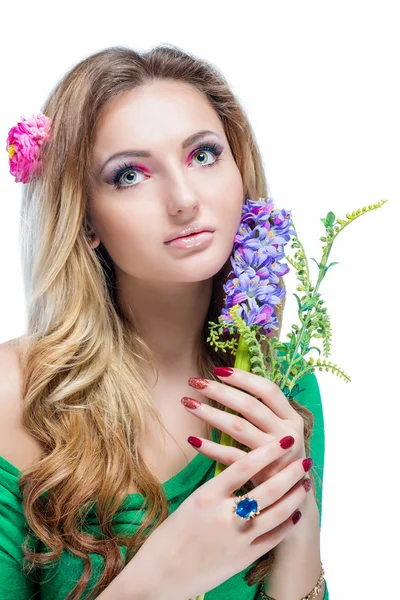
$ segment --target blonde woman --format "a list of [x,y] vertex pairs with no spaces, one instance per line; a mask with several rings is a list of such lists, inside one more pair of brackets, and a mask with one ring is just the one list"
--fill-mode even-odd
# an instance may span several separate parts
[[[269,597],[279,600],[328,599],[328,592],[321,573],[320,536],[324,443],[323,412],[315,374],[303,376],[298,401],[288,402],[278,387],[259,376],[234,369],[232,354],[213,349],[206,340],[209,320],[216,322],[223,306],[223,286],[231,269],[230,256],[244,201],[268,196],[260,152],[244,110],[217,68],[171,45],[161,45],[144,54],[122,47],[109,48],[90,56],[72,68],[57,85],[42,109],[51,124],[51,134],[40,150],[41,172],[24,182],[21,221],[22,254],[28,316],[27,334],[0,345],[0,598],[55,600],[184,600],[204,593],[207,600],[250,600]],[[240,519],[232,507],[237,496],[249,493],[259,501],[253,518]],[[239,442],[236,450],[217,443],[223,430]],[[242,416],[232,419],[224,409],[235,404]],[[216,460],[228,466],[219,476],[213,477]]]

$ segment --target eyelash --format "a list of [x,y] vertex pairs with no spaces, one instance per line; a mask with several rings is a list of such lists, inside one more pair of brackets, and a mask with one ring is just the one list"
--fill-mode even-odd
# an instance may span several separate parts
[[[112,176],[112,182],[115,188],[119,190],[122,188],[131,188],[139,184],[122,186],[120,183],[122,176],[131,170],[139,172],[144,172],[139,168],[133,165],[124,163],[113,171]],[[211,167],[217,164],[221,160],[220,156],[222,152],[222,148],[217,145],[212,143],[208,143],[200,146],[193,152],[192,158],[198,153],[205,150],[210,151],[214,154],[216,160],[212,163],[208,164],[201,168]]]

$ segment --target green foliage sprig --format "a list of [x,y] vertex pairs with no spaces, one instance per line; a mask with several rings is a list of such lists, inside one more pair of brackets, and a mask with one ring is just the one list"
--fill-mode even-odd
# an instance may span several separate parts
[[[348,383],[352,380],[337,364],[327,359],[331,352],[332,332],[330,318],[319,288],[329,269],[339,263],[335,262],[328,263],[333,244],[339,234],[351,223],[364,214],[382,207],[389,200],[380,200],[379,202],[346,214],[346,219],[337,218],[333,212],[329,212],[321,221],[325,228],[325,234],[319,239],[323,242],[321,261],[311,258],[318,266],[318,277],[315,285],[312,284],[308,259],[304,247],[299,238],[291,216],[291,222],[295,235],[292,239],[291,247],[294,251],[293,256],[285,256],[286,260],[295,268],[298,284],[297,291],[303,295],[293,294],[297,300],[299,324],[293,324],[287,336],[290,340],[284,344],[274,337],[267,337],[261,333],[261,325],[248,326],[242,318],[237,315],[238,305],[231,308],[230,313],[234,325],[228,327],[220,315],[217,324],[210,322],[210,336],[207,340],[215,349],[230,350],[233,356],[237,356],[238,342],[233,338],[223,342],[219,342],[219,336],[228,329],[231,335],[235,330],[240,334],[240,338],[247,346],[251,371],[269,379],[278,385],[288,397],[292,398],[299,393],[298,380],[308,372],[314,373],[316,369],[332,373]],[[265,357],[260,343],[266,339],[269,347],[269,355]],[[313,357],[304,358],[314,349],[320,355],[316,361]],[[312,340],[322,340],[322,359],[320,348]]]

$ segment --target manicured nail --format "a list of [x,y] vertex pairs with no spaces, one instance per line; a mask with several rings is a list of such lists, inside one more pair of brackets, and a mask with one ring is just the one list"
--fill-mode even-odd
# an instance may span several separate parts
[[207,380],[203,378],[192,377],[188,379],[188,384],[192,387],[196,389],[204,389],[210,384]]
[[187,440],[190,444],[197,448],[201,447],[202,443],[202,441],[198,438],[193,436],[189,436]]
[[233,368],[225,367],[216,367],[215,369],[214,367],[213,373],[218,376],[225,377],[227,377],[233,374],[234,373],[234,369]]
[[311,458],[307,458],[302,461],[302,464],[305,472],[309,471],[313,463],[313,459]]
[[306,492],[309,492],[311,490],[312,484],[311,479],[307,478],[302,481],[302,484]]
[[302,515],[302,513],[298,510],[293,514],[292,519],[294,525],[297,524],[300,519]]
[[186,407],[190,409],[195,409],[201,406],[202,402],[199,401],[199,400],[188,397],[184,397],[181,399],[181,403]]
[[280,444],[282,448],[287,449],[291,447],[294,443],[295,441],[293,437],[291,436],[286,436],[280,440]]

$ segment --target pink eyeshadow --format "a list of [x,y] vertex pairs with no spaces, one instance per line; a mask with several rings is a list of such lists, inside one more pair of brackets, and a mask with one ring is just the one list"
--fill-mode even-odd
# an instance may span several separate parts
[[140,169],[149,174],[151,171],[144,165],[138,164],[134,164],[136,165],[132,165]]
[[188,157],[185,163],[186,166],[189,162],[190,162],[191,158],[194,154],[197,151],[193,151]]

